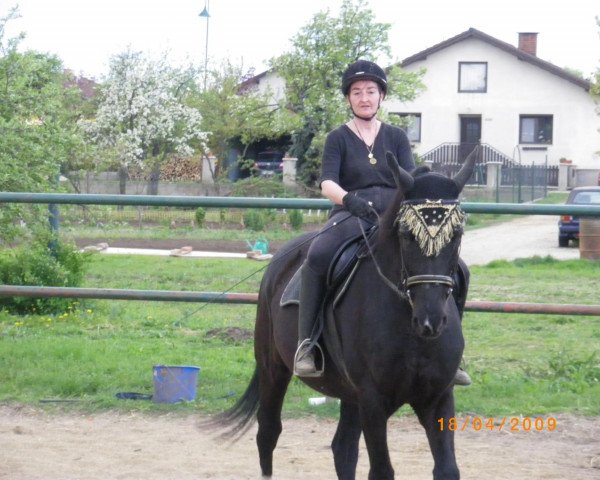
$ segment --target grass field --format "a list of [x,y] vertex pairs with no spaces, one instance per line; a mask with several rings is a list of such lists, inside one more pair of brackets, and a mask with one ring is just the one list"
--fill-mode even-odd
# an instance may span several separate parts
[[[156,302],[114,301],[86,301],[74,306],[71,312],[60,315],[32,315],[17,317],[0,311],[0,401],[37,405],[42,401],[87,411],[105,409],[160,411],[167,410],[212,412],[224,409],[243,392],[254,368],[252,339],[228,333],[253,329],[255,307],[240,305],[208,305]],[[457,411],[491,415],[529,415],[556,412],[573,412],[589,415],[600,413],[600,318],[562,315],[522,315],[467,312],[463,323],[466,340],[465,364],[475,383],[470,388],[456,388]],[[246,260],[221,260],[156,257],[94,255],[84,286],[147,289],[170,289],[220,292],[249,276],[234,292],[257,292],[264,264]],[[473,267],[470,300],[597,304],[600,288],[600,263],[584,261],[559,262],[549,259],[533,259],[516,262],[496,262],[484,267]],[[152,368],[154,364],[197,365],[201,367],[197,402],[179,405],[157,405],[147,401],[123,401],[115,398],[116,392],[152,393]],[[296,415],[316,409],[308,406],[307,398],[317,394],[293,379],[286,400],[286,415]],[[324,405],[318,409],[319,414],[332,415],[337,411],[336,405]]]

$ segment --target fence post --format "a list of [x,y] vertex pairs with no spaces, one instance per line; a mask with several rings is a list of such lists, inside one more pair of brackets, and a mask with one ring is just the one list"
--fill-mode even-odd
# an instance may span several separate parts
[[485,163],[486,167],[486,175],[487,177],[486,188],[490,190],[495,190],[496,203],[499,203],[499,192],[501,184],[501,171],[502,161],[489,161]]
[[571,183],[570,178],[573,167],[573,165],[569,163],[565,163],[561,162],[559,165],[559,167],[558,190],[565,191],[571,187]]
[[296,170],[297,158],[284,156],[282,160],[283,164],[283,183],[286,185],[296,185]]

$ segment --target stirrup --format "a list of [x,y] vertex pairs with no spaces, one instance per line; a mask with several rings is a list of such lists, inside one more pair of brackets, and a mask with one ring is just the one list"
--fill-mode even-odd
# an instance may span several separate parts
[[[324,358],[323,351],[320,345],[316,342],[312,343],[311,338],[305,338],[299,345],[294,356],[293,365],[293,374],[301,378],[315,377],[319,377],[323,376],[325,363]],[[316,360],[315,363],[315,371],[310,373],[306,374],[299,375],[296,369],[297,362],[306,351],[311,349],[315,350],[314,354],[315,361],[317,356],[316,354],[320,355],[321,361],[321,368],[319,369],[316,368]]]

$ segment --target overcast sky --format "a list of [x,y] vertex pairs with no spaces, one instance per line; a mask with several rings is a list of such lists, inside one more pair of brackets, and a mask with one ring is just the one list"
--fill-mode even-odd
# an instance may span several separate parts
[[[22,47],[56,54],[62,59],[66,68],[99,79],[108,72],[108,58],[131,47],[154,57],[168,50],[174,64],[188,60],[200,66],[205,62],[207,19],[198,16],[205,6],[205,0],[0,0],[0,17],[5,16],[11,6],[19,5],[21,18],[10,22],[7,31],[9,37],[22,31],[27,35]],[[370,0],[369,5],[375,14],[377,21],[391,23],[390,43],[394,60],[400,60],[473,27],[516,46],[518,32],[538,32],[538,56],[559,66],[577,69],[588,75],[600,68],[600,36],[595,17],[600,16],[600,0],[420,0],[416,1],[388,0]],[[211,63],[228,57],[238,66],[242,61],[245,70],[253,66],[258,74],[267,68],[267,60],[288,50],[290,46],[289,40],[318,12],[328,9],[337,17],[342,0],[207,0],[210,16],[208,27],[208,56]]]

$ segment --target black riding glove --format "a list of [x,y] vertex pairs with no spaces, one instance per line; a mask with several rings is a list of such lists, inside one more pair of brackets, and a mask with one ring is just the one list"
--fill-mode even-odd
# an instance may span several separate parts
[[354,216],[368,220],[373,220],[376,216],[375,211],[369,202],[360,197],[350,193],[347,193],[342,200],[343,206]]

